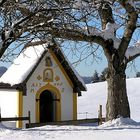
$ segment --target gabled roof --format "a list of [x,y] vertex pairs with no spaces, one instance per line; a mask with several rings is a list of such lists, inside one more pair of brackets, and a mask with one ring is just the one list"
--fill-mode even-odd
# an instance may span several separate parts
[[46,44],[42,44],[44,45],[39,45],[26,47],[23,51],[14,61],[14,62],[2,76],[0,79],[0,88],[12,88],[21,89],[25,88],[26,83],[38,65],[43,58],[43,57],[49,49],[50,50],[54,53],[60,63],[67,74],[72,83],[73,83],[74,87],[73,86],[74,92],[80,93],[80,91],[85,91],[86,89],[86,87],[83,81],[83,80],[69,62],[63,52],[58,45],[54,44],[52,45]]

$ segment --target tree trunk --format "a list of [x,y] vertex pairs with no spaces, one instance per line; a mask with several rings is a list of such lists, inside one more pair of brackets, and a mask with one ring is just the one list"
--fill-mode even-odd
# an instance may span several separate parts
[[123,68],[119,66],[117,68],[117,65],[113,66],[113,63],[110,63],[108,69],[107,81],[108,85],[108,94],[106,108],[106,119],[107,121],[110,120],[120,117],[125,117],[123,118],[130,117],[130,111],[128,99],[127,95],[126,84],[125,65]]

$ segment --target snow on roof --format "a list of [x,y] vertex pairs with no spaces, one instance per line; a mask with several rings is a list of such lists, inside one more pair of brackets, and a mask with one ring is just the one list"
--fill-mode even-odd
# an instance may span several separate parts
[[[18,84],[25,82],[24,81],[30,73],[34,68],[44,52],[47,49],[48,45],[49,44],[45,44],[43,45],[38,45],[26,47],[23,51],[14,61],[14,62],[2,76],[0,79],[0,83],[6,83],[11,85],[12,86]],[[80,90],[86,90],[86,88],[85,84],[83,80],[77,72],[72,66],[70,62],[69,62],[67,58],[64,54],[62,50],[59,47],[60,51],[62,57],[63,55],[63,60],[67,61],[68,65],[68,68],[66,68],[63,64],[64,69],[69,73],[71,73],[72,74],[68,74],[71,80],[77,85],[74,86],[80,87]],[[54,53],[56,53],[55,51]],[[61,61],[60,59],[59,61]],[[72,78],[73,77],[75,78]]]
[[34,67],[39,59],[43,53],[45,49],[46,44],[44,45],[32,46],[28,47],[25,49],[23,51],[14,61],[13,63],[8,69],[2,76],[0,79],[0,82],[4,83],[8,83],[12,85],[18,84],[23,82],[24,80],[28,75]]

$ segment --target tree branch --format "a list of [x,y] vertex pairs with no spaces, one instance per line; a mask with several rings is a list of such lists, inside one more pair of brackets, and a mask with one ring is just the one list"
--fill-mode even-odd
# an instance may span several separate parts
[[61,38],[69,40],[78,41],[93,42],[103,46],[106,44],[104,44],[105,42],[104,38],[99,35],[94,34],[92,35],[87,35],[79,31],[72,29],[65,29],[53,28],[49,31],[52,36],[56,38]]
[[140,56],[140,52],[136,54],[130,57],[129,56],[128,62],[132,61],[136,58]]
[[102,0],[101,5],[98,10],[102,23],[102,29],[105,29],[106,27],[106,25],[109,21],[111,23],[115,23],[113,18],[112,9],[109,4],[108,2],[103,1]]
[[[102,25],[102,29],[104,30],[106,29],[106,25],[109,23],[115,23],[113,16],[112,9],[109,3],[103,0],[102,2],[101,0],[101,4],[98,10],[101,20]],[[105,44],[106,44],[104,48],[103,46],[103,49],[105,53],[105,54],[107,57],[108,61],[112,59],[112,55],[114,54],[114,51],[112,39],[108,39],[110,40],[107,40]],[[116,33],[111,34],[113,35]],[[108,32],[110,32],[109,30]]]
[[140,41],[138,41],[133,47],[129,47],[126,51],[125,55],[126,57],[128,62],[132,61],[133,60],[137,57],[140,56]]
[[10,41],[4,41],[1,48],[0,49],[0,59],[8,47],[13,41],[9,42]]
[[130,4],[126,2],[122,1],[124,2],[121,1],[120,3],[125,9],[128,14],[128,20],[125,32],[124,33],[122,40],[120,44],[119,50],[122,55],[120,56],[124,56],[129,44],[133,34],[136,28],[136,25],[138,16],[136,12],[134,7]]
[[4,6],[2,5],[8,0],[2,0],[0,3],[0,7]]

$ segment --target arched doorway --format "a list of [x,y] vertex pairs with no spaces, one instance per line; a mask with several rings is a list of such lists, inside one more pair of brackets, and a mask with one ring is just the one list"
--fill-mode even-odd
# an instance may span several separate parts
[[[42,97],[44,93],[45,94],[44,92],[48,92],[47,91],[51,93],[53,100],[53,121],[61,121],[61,95],[59,90],[54,86],[49,83],[39,89],[36,94],[36,122],[39,123],[40,123],[40,119],[41,121],[40,116],[41,115],[40,111],[41,113],[40,108],[40,99],[42,93]],[[46,96],[44,95],[45,96],[44,99],[47,96],[46,94]]]
[[41,123],[46,122],[50,122],[54,121],[54,117],[55,113],[54,115],[55,111],[54,112],[55,108],[55,105],[53,93],[52,93],[48,90],[43,91],[40,95],[40,121]]

